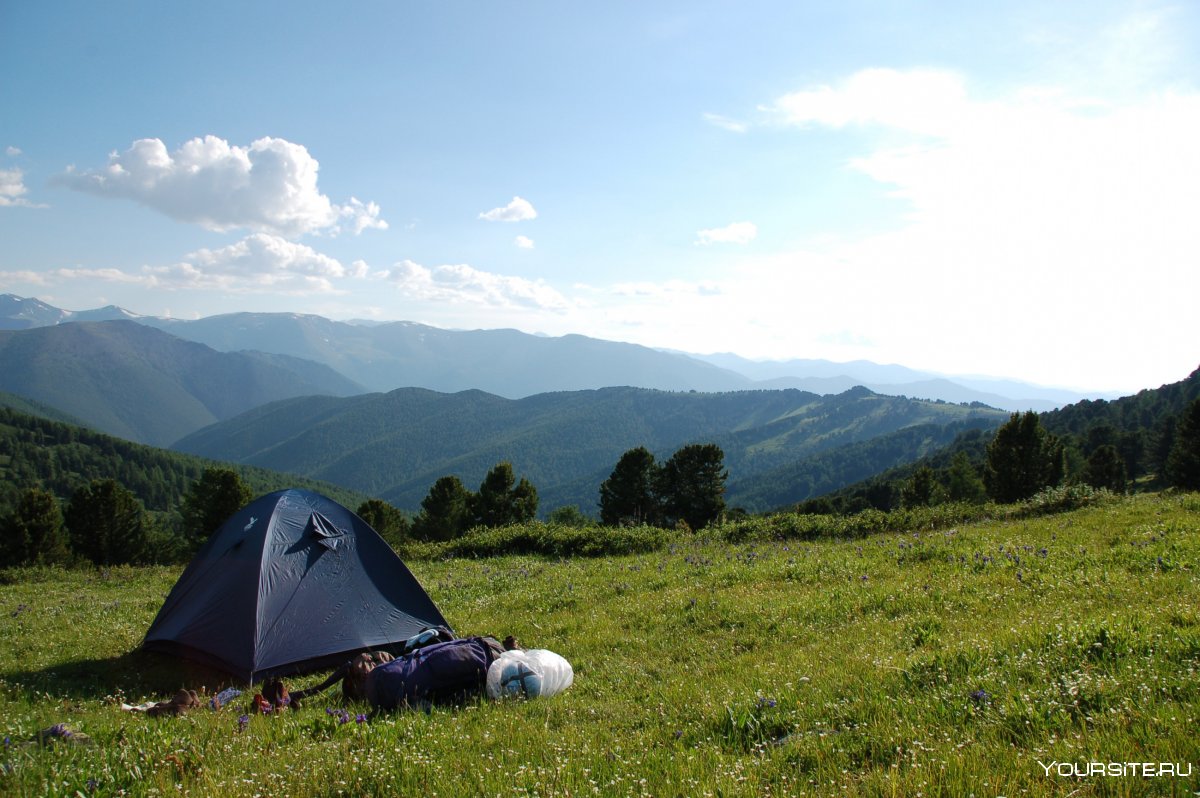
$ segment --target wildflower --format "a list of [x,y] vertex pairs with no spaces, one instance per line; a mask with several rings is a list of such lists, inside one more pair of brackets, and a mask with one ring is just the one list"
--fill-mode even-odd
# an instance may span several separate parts
[[990,699],[990,695],[983,689],[979,689],[970,693],[970,697],[973,702],[977,704],[982,704]]
[[46,736],[59,737],[65,739],[69,739],[75,734],[61,722],[50,727],[46,732]]
[[367,721],[367,715],[364,713],[357,714],[355,719],[357,724],[361,724]]
[[92,792],[96,790],[98,783],[97,779],[93,778],[89,778],[86,783],[85,787],[88,792]]
[[683,731],[681,730],[677,730],[673,733],[676,740],[677,740],[681,739],[683,735]]
[[245,730],[249,724],[250,718],[248,714],[244,714],[238,717],[238,731],[240,732]]

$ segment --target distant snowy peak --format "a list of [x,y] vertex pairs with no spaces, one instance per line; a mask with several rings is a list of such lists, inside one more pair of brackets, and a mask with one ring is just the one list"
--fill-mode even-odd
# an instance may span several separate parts
[[70,322],[125,320],[137,321],[144,318],[114,305],[110,305],[102,308],[80,311],[69,311],[54,307],[34,298],[24,298],[9,294],[2,294],[0,298],[0,329],[26,329],[49,326]]

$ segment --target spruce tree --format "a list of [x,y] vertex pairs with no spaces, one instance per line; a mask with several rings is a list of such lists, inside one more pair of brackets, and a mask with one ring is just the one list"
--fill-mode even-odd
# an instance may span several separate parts
[[1190,403],[1180,416],[1175,426],[1174,439],[1166,460],[1165,469],[1169,485],[1187,490],[1200,490],[1200,397]]
[[3,547],[0,551],[0,563],[7,565],[46,564],[58,564],[68,562],[70,556],[61,509],[55,496],[36,487],[22,493],[15,510],[4,524]]
[[939,484],[934,470],[925,464],[916,469],[912,476],[901,488],[901,502],[903,507],[910,508],[934,505],[943,502],[945,495],[945,489]]
[[717,520],[725,509],[724,492],[728,472],[723,469],[723,451],[716,444],[693,444],[681,448],[665,463],[659,472],[656,489],[663,512],[668,520],[685,522],[690,529],[698,530]]
[[204,542],[231,516],[251,501],[252,496],[249,487],[244,484],[239,474],[231,469],[211,467],[205,469],[199,479],[194,482],[183,500],[181,511],[185,533],[195,541]]
[[991,498],[1000,503],[1011,503],[1025,500],[1047,487],[1057,485],[1062,479],[1064,470],[1062,445],[1058,438],[1042,428],[1038,414],[1031,410],[1023,414],[1013,413],[1008,422],[999,428],[988,447],[984,480]]
[[658,469],[653,454],[644,447],[638,447],[625,452],[619,460],[609,478],[600,485],[600,504],[601,522],[612,527],[623,523],[644,524],[657,524],[659,514],[654,490]]
[[536,515],[538,501],[536,489],[524,477],[517,484],[511,463],[505,461],[494,466],[485,477],[472,501],[475,522],[486,527],[495,527],[532,520]]
[[431,541],[441,541],[450,540],[460,535],[469,528],[472,521],[471,507],[473,495],[465,487],[457,476],[450,475],[439,478],[422,501],[421,510],[413,521],[412,532],[414,537],[420,540]]
[[98,565],[122,564],[141,561],[147,553],[149,531],[144,508],[132,493],[113,479],[95,481],[75,492],[68,505],[65,517],[72,548]]
[[948,493],[951,501],[978,504],[985,502],[987,497],[986,486],[966,452],[960,451],[954,455],[948,471]]
[[1116,492],[1124,492],[1126,484],[1126,473],[1124,461],[1115,445],[1105,444],[1096,448],[1088,458],[1082,477],[1085,483],[1095,488],[1102,488]]
[[396,548],[404,543],[410,537],[410,526],[408,520],[401,511],[389,503],[380,499],[371,499],[364,502],[358,507],[356,514],[377,532],[391,547]]

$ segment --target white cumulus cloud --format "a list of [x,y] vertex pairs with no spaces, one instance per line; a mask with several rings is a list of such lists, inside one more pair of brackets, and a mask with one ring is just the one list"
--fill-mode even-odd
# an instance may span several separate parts
[[395,284],[411,299],[456,303],[467,303],[507,309],[518,308],[557,311],[567,310],[571,304],[563,295],[543,281],[481,271],[465,264],[441,265],[429,268],[408,259],[395,264],[384,276]]
[[696,243],[704,246],[723,243],[738,244],[748,244],[756,238],[758,231],[757,226],[751,222],[736,222],[720,228],[705,229],[698,231]]
[[171,288],[205,288],[247,293],[266,291],[298,294],[335,292],[334,281],[363,271],[357,263],[349,270],[336,259],[323,254],[306,245],[295,243],[275,235],[256,233],[233,244],[215,249],[203,248],[187,255],[182,262],[166,267],[147,267],[142,271],[154,285]]
[[245,147],[233,145],[217,136],[190,139],[172,153],[159,138],[138,139],[124,153],[113,153],[104,168],[80,171],[70,169],[57,179],[64,185],[101,196],[130,199],[176,219],[219,231],[244,229],[290,237],[329,230],[336,233],[343,225],[357,233],[367,228],[387,226],[378,217],[378,206],[353,199],[347,205],[337,206],[317,188],[319,164],[302,145],[278,138],[263,137]]
[[24,195],[29,191],[24,183],[24,175],[22,170],[18,168],[0,169],[0,207],[46,207],[29,201]]
[[489,221],[518,222],[535,219],[538,215],[536,210],[530,202],[518,196],[514,196],[511,202],[505,206],[495,208],[479,214],[479,218]]
[[514,242],[517,247],[523,249],[533,249],[535,246],[535,242],[531,239],[523,235],[519,235],[515,237]]

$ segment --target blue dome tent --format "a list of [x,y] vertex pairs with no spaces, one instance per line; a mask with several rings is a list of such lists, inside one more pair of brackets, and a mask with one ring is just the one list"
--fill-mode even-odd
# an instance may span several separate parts
[[440,611],[391,547],[366,523],[335,501],[313,492],[291,488],[260,497],[230,517],[202,546],[170,592],[145,637],[142,647],[195,660],[228,672],[251,683],[273,675],[309,671],[336,664],[359,650],[389,648],[428,627],[448,626]]

